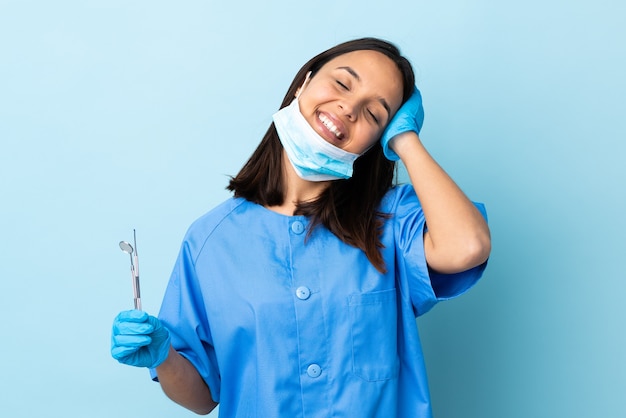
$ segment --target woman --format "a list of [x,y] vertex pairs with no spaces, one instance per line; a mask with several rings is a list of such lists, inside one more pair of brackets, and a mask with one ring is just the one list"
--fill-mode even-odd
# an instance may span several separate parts
[[[367,38],[342,43],[309,60],[297,74],[259,147],[228,187],[235,196],[196,221],[187,232],[158,319],[140,311],[120,312],[113,325],[112,355],[122,363],[149,368],[169,398],[197,413],[207,414],[219,403],[221,417],[431,417],[430,401],[415,317],[428,311],[438,300],[454,297],[471,287],[482,274],[490,251],[489,231],[479,205],[474,205],[429,155],[418,137],[424,113],[411,66],[394,46],[379,39]],[[413,184],[393,187],[394,166],[401,158]]]

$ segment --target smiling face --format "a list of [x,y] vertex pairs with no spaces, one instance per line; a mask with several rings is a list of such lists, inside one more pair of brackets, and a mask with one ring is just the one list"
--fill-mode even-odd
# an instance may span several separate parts
[[299,91],[299,104],[301,113],[317,133],[328,142],[346,151],[361,154],[372,146],[380,137],[384,129],[401,104],[403,88],[402,76],[395,63],[382,53],[369,50],[358,50],[341,55],[327,62]]

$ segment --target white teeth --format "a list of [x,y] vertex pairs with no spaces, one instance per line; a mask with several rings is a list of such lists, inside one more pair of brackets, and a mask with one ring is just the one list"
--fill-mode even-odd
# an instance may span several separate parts
[[329,118],[324,115],[320,114],[319,119],[337,138],[341,138],[341,134],[339,130],[338,129]]

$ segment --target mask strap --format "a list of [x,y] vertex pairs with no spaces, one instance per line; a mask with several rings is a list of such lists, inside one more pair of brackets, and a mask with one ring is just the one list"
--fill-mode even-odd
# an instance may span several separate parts
[[312,73],[312,71],[308,71],[306,75],[304,81],[299,89],[297,94],[295,98],[297,99],[295,100],[299,99],[299,97],[302,92],[302,91],[309,80]]

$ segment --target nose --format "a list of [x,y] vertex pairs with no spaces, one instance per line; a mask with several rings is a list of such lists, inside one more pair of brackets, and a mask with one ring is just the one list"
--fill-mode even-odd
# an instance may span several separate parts
[[338,103],[338,108],[340,109],[339,113],[344,116],[351,121],[355,121],[357,117],[358,112],[357,111],[357,104],[349,100],[344,99]]

